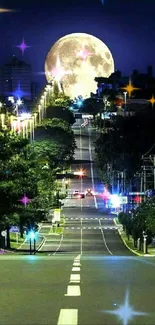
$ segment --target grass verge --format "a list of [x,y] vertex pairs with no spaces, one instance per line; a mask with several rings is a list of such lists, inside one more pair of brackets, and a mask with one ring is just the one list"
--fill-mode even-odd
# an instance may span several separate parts
[[16,235],[16,233],[10,233],[10,237],[11,247],[12,249],[16,249],[19,248],[24,241],[26,237],[25,233],[23,238],[20,237],[20,233]]
[[60,222],[59,227],[55,225],[54,224],[50,233],[51,234],[61,235],[62,234],[64,230],[64,226],[66,221],[65,219],[65,215],[62,213],[60,218]]
[[[134,247],[134,242],[132,236],[129,236],[129,240],[128,238],[124,230],[123,232],[123,229],[120,229],[119,231],[120,237],[121,235],[122,240],[126,246],[134,252],[135,252],[135,254],[140,256],[144,256],[146,255],[142,252],[144,251],[139,251],[138,249]],[[151,243],[148,247],[147,252],[147,254],[151,256],[151,255],[155,256],[155,248],[154,246],[153,248]],[[121,224],[118,219],[118,217],[114,218],[114,221],[116,225],[121,225]]]

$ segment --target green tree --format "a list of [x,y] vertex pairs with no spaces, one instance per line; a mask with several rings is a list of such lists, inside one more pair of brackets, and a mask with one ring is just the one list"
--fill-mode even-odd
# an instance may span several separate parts
[[95,144],[96,161],[99,167],[102,174],[104,181],[104,174],[108,172],[109,164],[112,170],[116,170],[121,172],[126,170],[126,176],[128,181],[140,168],[142,163],[141,158],[144,153],[149,150],[152,145],[155,141],[154,127],[155,119],[155,112],[148,114],[148,112],[142,112],[144,113],[139,113],[134,116],[125,117],[119,116],[115,117],[111,119],[111,128],[108,129],[107,133],[101,133]]
[[53,147],[53,161],[57,162],[59,161],[58,165],[54,164],[54,168],[61,166],[70,162],[73,158],[75,147],[75,141],[74,134],[69,124],[61,119],[54,118],[51,120],[45,120],[42,125],[36,130],[36,140],[38,141],[42,140],[46,141],[48,140],[52,141],[51,151]]
[[47,109],[47,119],[51,119],[56,118],[61,119],[65,121],[69,124],[71,125],[75,123],[75,119],[72,112],[67,108],[64,106],[48,106]]

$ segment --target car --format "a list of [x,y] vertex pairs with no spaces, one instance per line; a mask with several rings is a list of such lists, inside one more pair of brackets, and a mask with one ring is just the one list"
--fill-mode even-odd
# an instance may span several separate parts
[[85,195],[88,196],[93,196],[94,194],[93,190],[91,189],[87,189]]
[[80,194],[79,190],[74,190],[73,192],[73,196],[76,196]]
[[78,190],[74,190],[73,195],[73,197],[80,198],[85,198],[85,194],[81,192]]

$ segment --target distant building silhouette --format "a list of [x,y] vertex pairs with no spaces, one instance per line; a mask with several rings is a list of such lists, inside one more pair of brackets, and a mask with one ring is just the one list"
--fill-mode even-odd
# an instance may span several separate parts
[[155,79],[153,76],[153,70],[151,65],[150,64],[147,68],[147,72],[145,73],[141,73],[136,69],[134,69],[130,76],[122,76],[122,75],[121,71],[117,70],[108,77],[110,78],[100,77],[96,77],[95,80],[97,83],[97,96],[102,96],[103,93],[106,93],[106,91],[110,90],[116,93],[120,90],[123,94],[123,90],[121,90],[121,87],[125,87],[129,82],[129,78],[131,78],[131,83],[132,81],[133,86],[139,88],[139,90],[132,93],[131,99],[132,98],[137,98],[141,99],[144,98],[148,99],[152,96],[153,92],[155,96]]
[[23,93],[22,97],[26,99],[26,100],[30,100],[34,99],[36,95],[35,92],[35,87],[31,80],[32,74],[32,70],[31,65],[17,59],[16,56],[13,56],[11,61],[9,63],[5,64],[1,67],[0,78],[0,94],[5,95],[3,96],[8,96],[16,92],[20,84],[21,93]]

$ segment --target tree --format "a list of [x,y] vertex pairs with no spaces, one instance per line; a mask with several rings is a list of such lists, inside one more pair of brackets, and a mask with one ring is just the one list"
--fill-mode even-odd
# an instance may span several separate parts
[[102,102],[97,102],[96,98],[88,98],[84,100],[83,105],[80,110],[83,114],[84,113],[92,114],[93,116],[94,122],[97,114],[102,112],[104,109],[104,103]]
[[140,204],[138,208],[137,209],[132,211],[133,212],[129,214],[121,212],[118,217],[120,222],[122,223],[124,231],[125,231],[128,237],[132,235],[134,242],[134,246],[137,247],[137,242],[139,238],[140,240],[140,250],[142,250],[144,238],[143,237],[143,233],[144,231],[147,236],[147,245],[151,243],[152,241],[152,237],[155,236],[155,217],[154,219],[155,213],[155,198],[150,198],[152,199],[147,199],[147,201]]
[[140,169],[142,163],[141,158],[144,153],[147,152],[155,141],[154,127],[155,119],[155,113],[153,112],[149,114],[148,112],[138,113],[134,116],[125,117],[117,116],[111,119],[111,129],[110,127],[104,135],[102,132],[96,142],[95,146],[96,160],[102,174],[104,181],[104,174],[107,173],[109,166],[111,166],[111,170],[116,170],[121,172],[126,170],[126,176],[128,180],[134,175],[136,171]]
[[[51,153],[53,150],[53,156],[51,160],[55,161],[54,168],[55,168],[59,166],[63,166],[63,164],[69,163],[73,158],[75,147],[75,141],[74,134],[69,124],[61,119],[54,118],[51,120],[45,120],[42,125],[36,130],[36,137],[37,141],[39,140],[48,141],[52,141],[51,144]],[[56,163],[57,161],[57,165],[56,167]]]
[[47,119],[51,119],[56,118],[61,119],[65,121],[69,124],[71,125],[75,123],[75,119],[72,112],[69,109],[62,106],[48,106],[47,109]]
[[64,90],[60,91],[58,84],[58,82],[54,81],[53,90],[51,97],[50,95],[49,106],[53,107],[51,106],[59,106],[67,108],[71,107],[70,106],[72,101],[71,100],[69,96],[65,95]]

